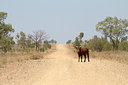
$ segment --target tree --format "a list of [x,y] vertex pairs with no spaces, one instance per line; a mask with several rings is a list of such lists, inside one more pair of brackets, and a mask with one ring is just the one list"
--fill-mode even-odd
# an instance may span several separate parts
[[80,43],[78,37],[76,37],[74,42],[73,45],[74,47],[79,46],[80,46]]
[[0,23],[3,22],[4,22],[4,21],[7,17],[7,13],[3,12],[0,12]]
[[34,44],[31,37],[33,36],[29,35],[28,35],[26,40],[26,44],[27,48],[34,48]]
[[26,40],[27,42],[25,33],[21,31],[19,34],[18,32],[16,36],[17,42],[20,46],[21,45],[22,48],[25,49],[27,45]]
[[124,51],[128,51],[128,42],[124,41],[126,42],[121,42],[119,45],[119,49]]
[[123,42],[127,41],[128,37],[128,36],[123,37],[121,38],[121,42]]
[[45,39],[44,44],[49,44],[49,42],[50,41],[46,40]]
[[45,40],[43,46],[44,49],[46,50],[51,48],[51,45],[50,45],[48,40]]
[[69,40],[65,43],[68,44],[69,44],[73,41]]
[[16,43],[13,41],[13,37],[9,37],[11,36],[7,37],[6,37],[0,40],[0,50],[4,53],[5,53],[13,48],[11,47]]
[[57,41],[55,41],[55,44],[57,44]]
[[51,41],[48,41],[53,44],[54,42],[54,40],[52,38]]
[[0,50],[5,53],[10,50],[11,50],[12,47],[15,42],[13,41],[13,37],[11,37],[11,33],[15,32],[14,31],[14,29],[13,29],[11,24],[7,24],[3,21],[7,18],[7,13],[3,12],[0,12]]
[[79,36],[80,40],[80,43],[82,43],[82,38],[84,37],[84,33],[82,31]]
[[49,41],[49,43],[54,44],[58,43],[57,42],[56,40],[52,39]]
[[36,51],[39,51],[40,44],[42,44],[42,41],[46,39],[47,37],[46,33],[45,32],[41,30],[36,30],[38,31],[33,31],[33,35],[32,33],[31,38],[35,45]]
[[83,41],[86,43],[88,43],[88,40]]
[[98,24],[96,26],[96,30],[101,32],[105,37],[108,37],[113,44],[113,48],[117,50],[118,50],[118,46],[121,41],[122,38],[126,36],[127,36],[128,31],[127,26],[128,28],[128,20],[124,19],[125,20],[121,19],[116,18],[118,17],[111,18],[113,17],[107,17],[104,21],[98,22]]
[[22,47],[23,51],[26,51],[27,52],[31,50],[31,48],[34,48],[34,45],[31,38],[31,35],[26,36],[26,34],[25,33],[21,31],[20,33],[17,33],[16,38],[17,39],[17,43],[20,47],[21,49]]
[[98,36],[94,36],[94,38],[90,40],[89,40],[88,44],[89,48],[93,51],[102,51],[103,47],[103,43],[102,39],[97,37]]

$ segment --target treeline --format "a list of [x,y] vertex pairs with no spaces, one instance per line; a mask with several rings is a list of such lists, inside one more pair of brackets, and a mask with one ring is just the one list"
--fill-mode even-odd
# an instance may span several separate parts
[[[43,52],[48,49],[51,48],[51,44],[56,44],[57,42],[58,41],[51,39],[53,40],[48,41],[47,39],[48,37],[46,33],[42,30],[37,30],[32,32],[34,33],[26,35],[25,33],[21,31],[19,34],[18,32],[16,36],[11,36],[13,32],[14,34],[15,30],[13,29],[11,24],[6,24],[4,20],[7,18],[7,13],[3,12],[0,12],[0,53],[4,53],[4,54],[8,52],[8,51],[13,52],[28,52],[35,51],[39,52],[39,51]],[[16,41],[13,40],[16,39]]]
[[95,51],[104,51],[119,50],[128,51],[128,20],[126,19],[119,19],[116,17],[112,18],[114,17],[107,17],[106,19],[100,22],[98,22],[98,24],[96,26],[96,31],[101,32],[103,36],[102,37],[98,37],[95,35],[92,39],[88,40],[82,41],[83,36],[84,38],[84,33],[82,32],[78,35],[79,36],[75,38],[75,41],[71,42],[73,41],[69,40],[66,42],[67,44],[72,43],[74,47],[79,46],[85,46],[89,47],[90,50]]
[[26,34],[23,32],[17,33],[16,37],[17,43],[15,46],[17,46],[13,48],[16,48],[14,50],[15,52],[15,50],[28,52],[32,51],[36,51],[39,52],[37,51],[44,52],[46,50],[51,48],[51,44],[55,44],[58,42],[54,40],[53,39],[49,41],[47,39],[47,35],[44,31],[40,30],[36,30],[38,31],[33,31],[33,33],[28,35],[27,37]]

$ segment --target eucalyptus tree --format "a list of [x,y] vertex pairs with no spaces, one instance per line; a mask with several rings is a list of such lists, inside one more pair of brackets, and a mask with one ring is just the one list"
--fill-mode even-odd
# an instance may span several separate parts
[[82,31],[79,36],[80,40],[80,44],[82,41],[83,36],[84,38],[84,33]]
[[126,19],[119,19],[116,17],[112,18],[114,17],[107,17],[106,19],[100,22],[98,22],[98,24],[96,26],[96,30],[101,32],[105,37],[110,39],[110,40],[113,44],[113,48],[117,50],[118,50],[119,44],[120,43],[122,38],[126,37],[128,33],[128,20]]
[[14,31],[14,29],[13,29],[11,24],[7,24],[3,21],[7,18],[7,13],[4,12],[0,12],[0,51],[5,53],[10,50],[11,50],[12,47],[15,42],[13,40],[13,36],[12,38],[11,33],[15,32]]
[[49,41],[49,43],[54,44],[58,43],[57,42],[56,40],[52,39]]
[[80,46],[79,38],[77,37],[76,36],[74,43],[73,41],[73,46],[76,47],[76,46]]
[[69,44],[73,41],[69,40],[65,43],[68,44]]
[[21,31],[19,34],[18,32],[16,36],[17,42],[17,44],[21,45],[22,48],[25,49],[27,45],[26,41],[27,37],[26,39],[26,34],[25,33]]

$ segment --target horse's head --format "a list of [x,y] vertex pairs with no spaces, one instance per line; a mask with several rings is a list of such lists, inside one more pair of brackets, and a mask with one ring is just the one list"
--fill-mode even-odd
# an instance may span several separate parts
[[76,52],[80,52],[81,48],[80,46],[76,46]]

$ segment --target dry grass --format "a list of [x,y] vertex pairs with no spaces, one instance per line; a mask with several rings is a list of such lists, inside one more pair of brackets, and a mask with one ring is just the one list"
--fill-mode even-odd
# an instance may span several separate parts
[[109,60],[118,61],[118,62],[128,64],[128,52],[122,51],[104,51],[102,52],[90,52],[90,57],[98,59],[105,59]]
[[22,62],[24,60],[29,60],[29,55],[30,57],[31,53],[27,54],[22,52],[17,52],[15,53],[6,53],[5,55],[1,54],[0,57],[0,67],[1,67],[6,64],[9,63],[16,62],[14,61]]
[[[101,59],[101,60],[104,59],[112,61],[116,61],[120,63],[127,64],[128,64],[128,52],[124,51],[109,51],[95,52],[97,51],[93,52],[95,51],[90,51],[89,54],[90,54],[90,58]],[[75,52],[75,50],[72,44],[69,44],[66,46]],[[77,57],[77,52],[76,54],[76,59]]]
[[24,52],[12,52],[14,53],[10,52],[6,53],[5,55],[1,54],[0,55],[0,67],[2,67],[6,64],[8,64],[14,62],[21,62],[27,60],[34,60],[41,59],[46,55],[50,53],[56,49],[56,45],[53,44],[51,49],[47,50],[44,52],[32,52],[28,53]]

